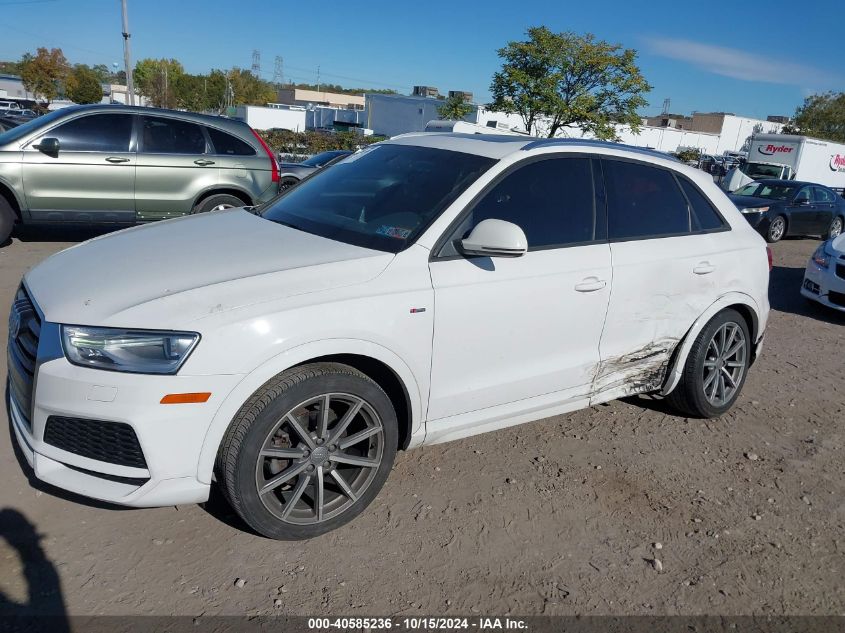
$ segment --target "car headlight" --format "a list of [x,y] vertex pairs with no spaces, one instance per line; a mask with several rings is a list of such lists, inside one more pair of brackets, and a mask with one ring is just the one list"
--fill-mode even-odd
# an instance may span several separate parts
[[825,243],[821,243],[812,256],[813,262],[820,267],[827,269],[830,263],[830,255],[826,252],[825,247]]
[[196,345],[200,337],[199,333],[187,332],[136,330],[63,325],[62,330],[62,342],[65,355],[69,362],[76,365],[98,369],[135,373],[154,374],[175,374]]
[[740,208],[740,212],[744,214],[748,214],[763,213],[769,210],[768,205],[763,207],[754,207]]

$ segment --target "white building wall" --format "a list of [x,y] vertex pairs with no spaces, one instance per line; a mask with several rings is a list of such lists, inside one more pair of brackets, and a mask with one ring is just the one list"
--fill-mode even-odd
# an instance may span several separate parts
[[325,106],[318,106],[307,109],[306,113],[306,126],[308,129],[331,128],[335,122],[353,123],[366,126],[367,122],[367,114],[366,110],[359,110],[329,107]]
[[302,108],[273,108],[257,106],[248,106],[242,105],[236,107],[235,118],[242,120],[256,130],[264,130],[277,128],[303,132],[306,128],[306,110]]
[[376,135],[394,136],[411,132],[422,132],[429,121],[439,119],[439,107],[443,106],[443,101],[429,98],[392,95],[372,94],[365,95],[366,103],[367,120],[366,127],[372,129]]
[[721,154],[725,151],[739,151],[749,137],[756,133],[780,133],[783,128],[783,124],[765,121],[751,118],[728,115],[724,120],[718,148],[715,153]]

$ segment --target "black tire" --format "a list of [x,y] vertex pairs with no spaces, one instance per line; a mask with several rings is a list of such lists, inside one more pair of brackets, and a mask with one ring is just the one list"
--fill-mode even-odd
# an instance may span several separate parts
[[5,244],[11,236],[17,216],[13,208],[2,194],[0,197],[0,245]]
[[779,215],[772,219],[764,237],[768,243],[775,243],[781,240],[787,233],[788,226],[785,216]]
[[246,206],[247,203],[235,196],[228,194],[214,194],[202,200],[195,205],[191,212],[193,214],[203,213],[218,209],[233,208]]
[[299,183],[301,181],[297,178],[292,176],[287,176],[282,178],[281,179],[279,185],[279,192],[283,192]]
[[[714,316],[701,331],[692,346],[685,362],[680,382],[667,397],[671,406],[688,417],[711,418],[719,417],[730,409],[740,394],[746,378],[751,357],[752,343],[745,320],[738,312],[732,309],[726,309]],[[744,364],[734,392],[723,404],[713,404],[705,392],[705,361],[712,362],[708,355],[709,346],[715,335],[726,324],[737,325],[744,338],[745,344]]]
[[841,234],[845,225],[845,218],[842,216],[835,216],[831,222],[831,224],[827,231],[822,237],[825,240],[836,237]]
[[[376,496],[390,473],[398,446],[398,426],[395,411],[389,398],[377,383],[352,367],[335,363],[315,363],[285,371],[263,385],[241,408],[226,433],[218,453],[216,465],[217,482],[236,513],[257,533],[272,539],[295,540],[312,538],[348,523],[364,510]],[[301,405],[316,401],[321,402],[327,393],[332,398],[352,397],[362,403],[340,439],[311,446],[311,454],[276,459],[262,454],[268,451],[303,451],[308,448],[287,420],[292,413],[312,438],[312,442],[319,442],[319,412],[308,411]],[[366,453],[358,459],[367,459],[375,444],[379,443],[377,466],[360,467],[336,463],[333,459],[350,456],[349,449],[361,451],[366,441]],[[380,419],[381,431],[350,446],[341,446],[343,440],[372,428],[363,417],[365,412]],[[339,400],[335,400],[335,409],[327,409],[337,416],[326,423],[324,437],[330,438],[344,418],[344,411],[336,412]],[[264,487],[289,472],[298,473],[263,495],[259,494],[259,476]],[[324,498],[326,511],[335,506],[322,521],[317,513],[317,498]],[[264,480],[268,466],[277,468]],[[321,447],[319,466],[313,466]],[[288,517],[283,516],[289,504],[292,509]],[[305,423],[299,412],[308,413]],[[361,494],[346,494],[345,490]]]

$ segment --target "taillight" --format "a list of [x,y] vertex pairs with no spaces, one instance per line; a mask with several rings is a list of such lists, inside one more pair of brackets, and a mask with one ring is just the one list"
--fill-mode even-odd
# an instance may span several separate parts
[[253,134],[267,154],[271,162],[271,176],[272,182],[279,182],[280,178],[279,169],[275,156],[267,144],[255,130],[251,129]]
[[771,272],[773,268],[773,254],[771,248],[767,246],[766,249],[768,261],[769,271]]

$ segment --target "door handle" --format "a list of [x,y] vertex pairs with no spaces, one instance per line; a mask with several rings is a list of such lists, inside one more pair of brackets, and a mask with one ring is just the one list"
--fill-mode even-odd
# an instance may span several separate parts
[[603,289],[606,285],[606,281],[598,279],[597,277],[592,276],[585,279],[575,285],[575,290],[579,292],[592,292]]
[[706,261],[701,262],[692,269],[695,274],[702,275],[711,273],[715,270],[715,266]]
[[213,165],[215,161],[204,159],[199,159],[194,161],[195,164],[200,166],[204,166]]
[[121,157],[107,157],[105,160],[108,162],[117,164],[118,163],[123,163],[128,162],[131,160],[129,158]]

